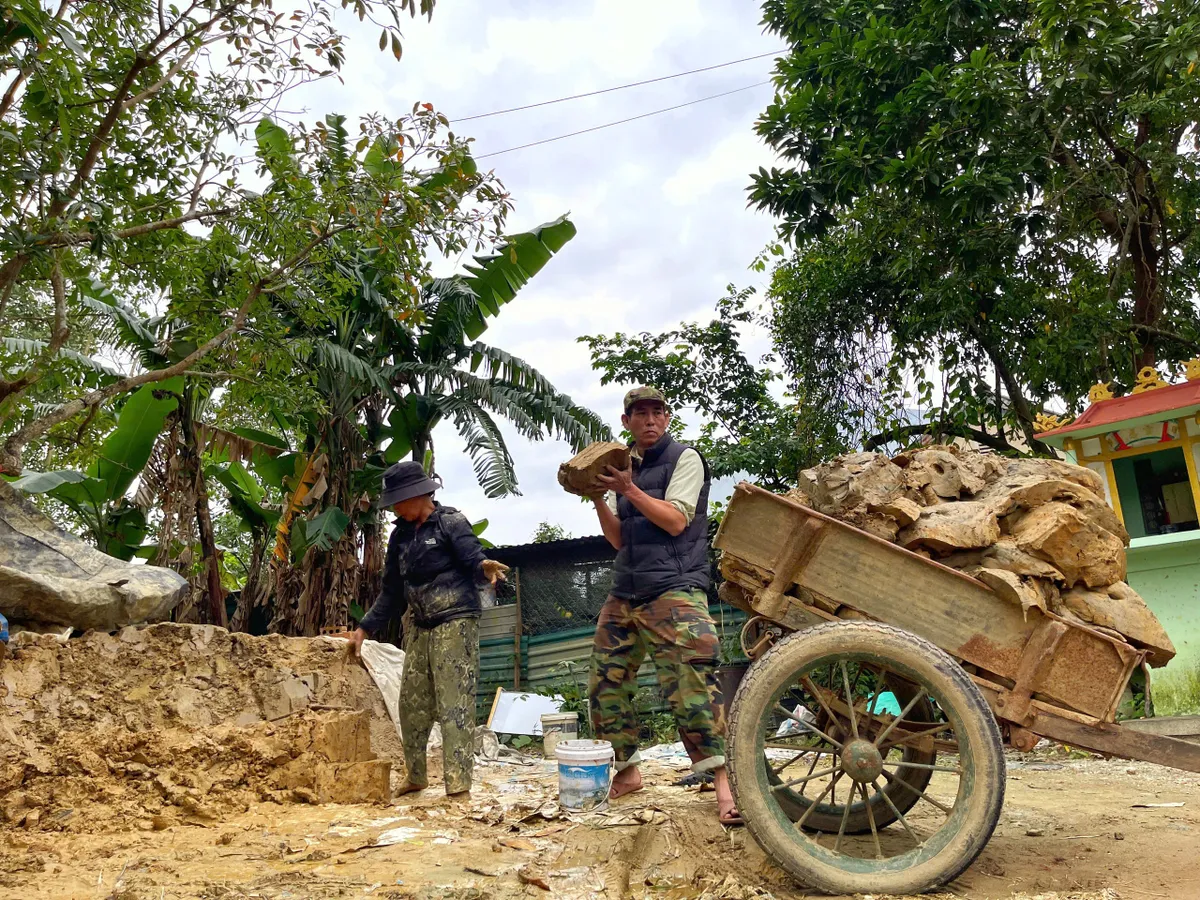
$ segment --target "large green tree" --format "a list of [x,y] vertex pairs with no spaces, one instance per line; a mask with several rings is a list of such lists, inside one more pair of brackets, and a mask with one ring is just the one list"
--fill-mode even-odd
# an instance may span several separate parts
[[864,440],[879,428],[881,418],[902,429],[901,409],[920,407],[938,430],[984,436],[1003,449],[1014,435],[1033,442],[1032,418],[1043,403],[1064,402],[1073,408],[1091,383],[1114,380],[1128,387],[1141,366],[1175,364],[1200,350],[1196,297],[1200,282],[1200,65],[1200,10],[1191,2],[1124,3],[1113,0],[921,0],[767,0],[763,23],[791,47],[777,65],[777,93],[757,129],[786,163],[754,176],[751,202],[779,217],[782,236],[796,247],[772,279],[776,338],[798,392],[820,398]]
[[[145,385],[180,376],[250,330],[271,330],[269,298],[287,294],[302,299],[318,295],[308,263],[324,256],[338,239],[382,247],[392,261],[386,275],[414,301],[428,243],[457,253],[490,227],[486,212],[505,206],[483,174],[458,185],[421,178],[413,168],[460,156],[463,144],[439,133],[447,123],[428,107],[396,121],[371,116],[351,139],[339,119],[286,129],[266,116],[296,84],[336,75],[346,55],[343,39],[332,20],[342,6],[382,23],[383,40],[399,56],[401,13],[417,13],[418,0],[311,0],[284,7],[270,0],[192,3],[182,7],[141,0],[122,4],[62,2],[48,8],[33,0],[6,6],[0,48],[0,471],[19,472],[26,448],[59,427]],[[188,322],[173,362],[126,369],[88,353],[100,346],[86,322],[98,289],[134,310],[171,308],[172,318]],[[458,202],[473,189],[481,205]],[[420,12],[432,11],[431,0],[420,0]]]

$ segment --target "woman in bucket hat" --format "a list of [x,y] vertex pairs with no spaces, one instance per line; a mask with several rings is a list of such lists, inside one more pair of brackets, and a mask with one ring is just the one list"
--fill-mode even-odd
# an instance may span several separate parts
[[426,744],[434,722],[441,722],[445,789],[448,796],[469,796],[473,774],[476,682],[478,678],[478,621],[481,614],[480,586],[503,579],[506,566],[489,559],[466,517],[456,509],[434,502],[433,495],[440,487],[415,460],[397,463],[385,472],[378,506],[394,510],[399,518],[389,540],[381,592],[355,631],[347,635],[356,656],[366,636],[382,629],[391,620],[403,617],[404,670],[399,702],[399,715],[408,781],[399,794],[422,790],[427,786]]

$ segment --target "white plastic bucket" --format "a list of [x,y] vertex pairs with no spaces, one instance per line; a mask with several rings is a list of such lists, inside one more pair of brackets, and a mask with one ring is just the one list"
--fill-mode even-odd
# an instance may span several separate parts
[[555,758],[555,747],[559,742],[578,739],[578,712],[568,712],[566,713],[549,713],[541,715],[540,720],[543,736],[543,749],[545,758]]
[[607,741],[589,740],[564,740],[557,743],[555,748],[559,777],[559,804],[565,810],[571,812],[585,812],[603,808],[608,802],[612,779],[614,752],[611,744]]

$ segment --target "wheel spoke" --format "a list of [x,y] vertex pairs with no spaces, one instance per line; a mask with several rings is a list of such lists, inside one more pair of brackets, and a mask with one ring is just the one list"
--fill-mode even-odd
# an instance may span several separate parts
[[830,768],[801,777],[787,782],[772,786],[771,791],[778,791],[789,788],[795,785],[805,783],[814,779],[828,776],[837,771],[837,766],[835,765]]
[[952,809],[946,806],[923,791],[916,788],[898,776],[888,772],[886,769],[882,769],[882,774],[888,781],[897,783],[901,785],[919,796],[942,811],[948,816],[952,813]]
[[859,784],[867,814],[869,824],[876,849],[876,859],[883,859],[883,855],[877,827],[876,826],[873,808],[867,793],[866,784]]
[[780,702],[776,708],[787,717],[794,721],[802,727],[820,737],[839,750],[842,748],[842,744],[793,713],[789,711]]
[[876,744],[881,744],[892,731],[908,714],[927,693],[926,689],[923,687],[913,697],[901,712],[899,716],[895,717],[887,727],[876,739]]
[[839,829],[833,847],[833,852],[836,853],[843,837],[846,829],[852,803],[847,803],[844,807]]
[[808,754],[827,755],[835,755],[840,751],[813,747],[798,746],[795,744],[791,744],[780,741],[769,741],[764,743],[764,748],[798,752],[802,755]]
[[776,766],[768,764],[773,774],[777,775],[785,769],[799,760],[807,754],[801,752],[776,767]]
[[853,738],[857,740],[859,738],[859,734],[854,707],[855,701],[851,687],[845,661],[843,660],[840,665],[843,683],[846,693],[846,701],[849,712],[849,719]]
[[810,693],[814,696],[821,708],[829,718],[831,722],[836,721],[836,717],[826,702],[823,696],[823,692],[815,685],[807,675],[801,677],[801,682]]
[[877,749],[881,752],[897,747],[903,746],[915,740],[925,737],[935,735],[939,732],[944,731],[951,726],[947,723],[940,723],[929,729],[918,732],[907,734],[899,738],[884,745],[877,744]]
[[[816,763],[817,763],[821,757],[814,755],[813,759],[810,764],[808,774],[810,774],[814,771]],[[805,796],[806,791],[807,787],[807,782],[801,787],[801,797]]]
[[876,720],[875,708],[879,698],[884,681],[881,673],[880,673],[872,696],[868,701],[864,702],[864,710],[869,724],[874,724]]
[[838,770],[833,776],[829,785],[825,790],[808,808],[799,820],[795,823],[795,827],[799,830],[811,814],[821,803],[832,790],[842,775],[845,774],[843,770]]
[[891,763],[901,769],[907,768],[949,773],[961,775],[963,771],[961,767],[937,766],[939,765],[917,763],[902,760]]
[[888,794],[879,786],[878,779],[871,783],[878,795],[881,795],[893,813],[901,823],[918,848],[924,847],[924,843],[916,834],[910,826],[907,820],[903,814],[896,806]]

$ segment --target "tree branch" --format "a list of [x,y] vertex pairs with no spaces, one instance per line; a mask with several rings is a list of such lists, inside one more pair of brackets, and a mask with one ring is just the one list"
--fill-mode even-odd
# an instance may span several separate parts
[[[13,105],[18,91],[27,78],[32,67],[23,67],[18,69],[17,73],[0,100],[0,121],[9,112]],[[52,21],[60,21],[69,5],[70,0],[61,0],[60,6],[52,17]],[[39,41],[37,48],[39,53],[45,49],[46,41]]]
[[[1101,201],[1111,201],[1113,200],[1094,188],[1089,191],[1091,196],[1093,213],[1112,240],[1121,240],[1123,233],[1118,217],[1112,210],[1102,205]],[[1084,185],[1090,180],[1069,149],[1060,141],[1059,137],[1047,128],[1046,132],[1051,142],[1050,155],[1060,165],[1070,170],[1076,177],[1079,184]]]
[[186,373],[199,360],[223,344],[241,328],[253,305],[262,294],[270,291],[275,280],[293,269],[306,259],[316,247],[353,226],[346,225],[333,229],[326,229],[310,241],[290,259],[278,265],[272,272],[255,282],[227,327],[204,343],[183,359],[164,369],[157,369],[126,377],[61,405],[49,413],[28,423],[8,438],[0,451],[0,472],[20,472],[20,457],[25,447],[54,426],[66,421],[88,408],[147,384],[159,382]]
[[55,306],[54,319],[49,341],[43,350],[21,375],[11,380],[0,379],[0,403],[23,390],[40,379],[45,368],[56,356],[65,343],[70,333],[67,318],[66,288],[60,262],[56,256],[50,275],[50,279]]
[[1200,341],[1185,336],[1178,333],[1143,324],[1135,323],[1130,326],[1133,332],[1141,333],[1164,338],[1174,341],[1192,350],[1200,352]]
[[[176,217],[116,230],[110,234],[115,239],[128,239],[163,230],[175,229],[189,222],[210,218],[226,217],[236,212],[235,207],[224,207],[212,210],[194,210]],[[72,233],[49,235],[39,240],[40,245],[47,247],[59,247],[73,245],[89,244],[97,238],[93,232],[75,232]]]
[[953,435],[971,440],[1000,452],[1016,452],[1016,448],[1003,438],[968,426],[943,422],[939,423],[928,423],[904,426],[874,435],[865,441],[863,447],[864,451],[872,451],[893,441],[907,437],[913,437],[927,434],[931,436]]
[[994,365],[1003,382],[1022,429],[1031,448],[1040,453],[1048,453],[1049,449],[1037,439],[1033,427],[1034,414],[1021,388],[1010,368],[1001,357],[998,349],[992,341],[983,331],[973,317],[968,316],[966,324],[968,330],[980,345]]
[[176,76],[183,67],[200,51],[196,48],[179,57],[159,80],[149,87],[123,102],[121,111],[126,112],[151,97],[159,91]]

